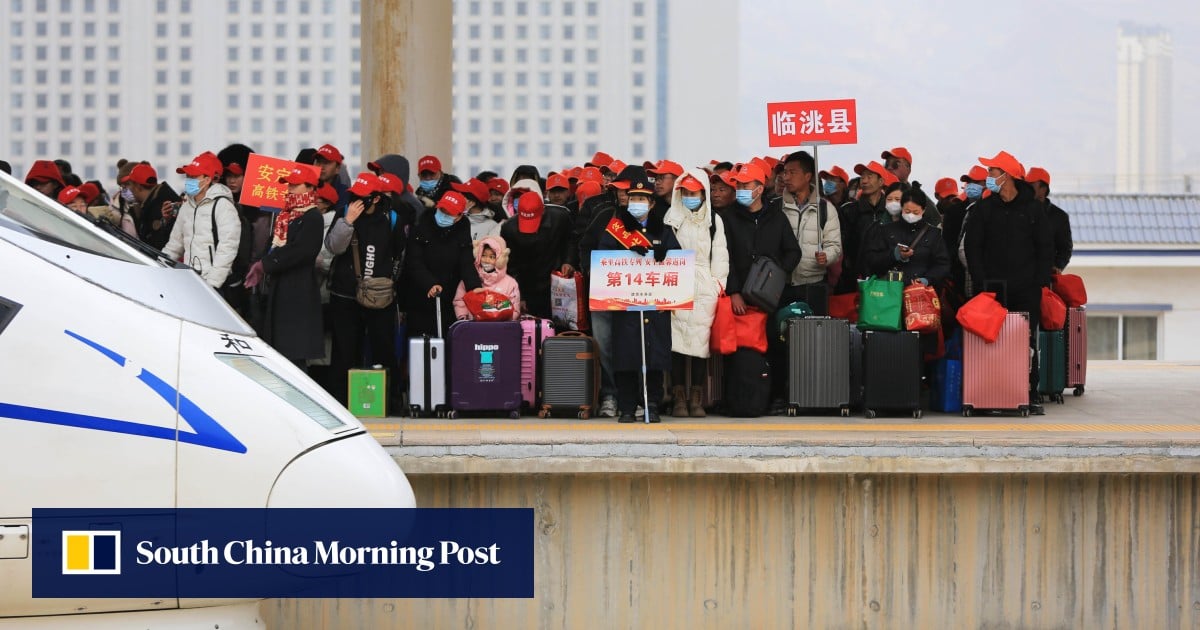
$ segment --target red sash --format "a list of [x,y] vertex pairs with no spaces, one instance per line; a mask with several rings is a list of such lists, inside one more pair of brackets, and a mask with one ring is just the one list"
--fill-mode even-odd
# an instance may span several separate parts
[[648,249],[652,247],[651,242],[640,232],[634,231],[632,232],[626,229],[623,222],[618,218],[614,217],[609,223],[605,231],[615,238],[621,245],[627,249],[631,249],[637,246],[641,246]]

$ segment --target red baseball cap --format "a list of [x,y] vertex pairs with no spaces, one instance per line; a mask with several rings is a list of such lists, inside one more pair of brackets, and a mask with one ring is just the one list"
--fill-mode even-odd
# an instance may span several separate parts
[[233,162],[225,167],[225,173],[233,175],[244,175],[244,169],[242,165],[235,162]]
[[773,169],[765,159],[760,157],[750,159],[749,164],[756,166],[765,177],[769,178],[773,171]]
[[315,170],[306,165],[300,165],[298,164],[286,175],[278,179],[278,183],[295,184],[306,184],[315,187],[319,186],[319,178]]
[[79,188],[85,200],[89,205],[100,196],[101,191],[96,184],[90,182],[86,182],[79,187]]
[[389,192],[397,194],[402,194],[406,191],[405,184],[397,175],[385,172],[381,172],[377,174],[381,187],[381,191],[385,192]]
[[43,181],[53,181],[61,185],[65,185],[62,175],[57,166],[53,161],[47,160],[37,160],[33,164],[27,174],[25,180],[27,184]]
[[593,181],[587,181],[579,184],[576,190],[576,197],[581,207],[588,199],[602,193],[600,183]]
[[958,186],[954,179],[946,177],[938,180],[935,185],[935,196],[940,198],[945,197],[954,196],[958,194]]
[[1031,182],[1042,182],[1049,186],[1050,184],[1050,175],[1043,167],[1030,167],[1024,181]]
[[827,170],[823,170],[818,173],[818,176],[822,178],[836,178],[841,179],[844,183],[848,184],[850,179],[846,171],[839,166],[835,166]]
[[678,177],[683,175],[684,171],[683,167],[678,163],[668,160],[663,159],[656,163],[646,162],[643,165],[647,173],[651,175],[668,174]]
[[608,166],[614,161],[614,158],[608,154],[603,152],[596,152],[592,158],[584,166],[602,168]]
[[881,177],[885,186],[889,186],[899,181],[897,177],[889,171],[882,165],[875,161],[871,161],[867,165],[857,164],[853,169],[856,174],[860,176],[869,171]]
[[722,171],[724,172],[714,173],[710,176],[710,185],[718,183],[723,184],[732,188],[736,188],[736,183],[733,179],[733,175],[732,171]]
[[692,192],[699,192],[704,190],[704,186],[702,182],[689,174],[676,181],[676,188],[680,188]]
[[451,189],[473,197],[477,203],[484,204],[488,202],[490,195],[490,190],[488,185],[476,178],[471,178],[465,183],[451,183]]
[[774,157],[770,156],[764,156],[763,159],[768,167],[769,172],[773,172],[776,167],[780,162],[780,160]]
[[628,166],[623,162],[615,159],[608,164],[599,167],[602,173],[607,170],[615,175],[619,175]]
[[998,168],[1012,177],[1016,179],[1025,179],[1025,168],[1016,158],[1006,151],[1000,151],[997,155],[992,158],[979,157],[979,163],[988,168]]
[[540,194],[530,191],[521,195],[518,201],[518,228],[521,233],[529,234],[536,233],[539,228],[544,210],[544,203]]
[[383,186],[378,177],[372,173],[364,172],[358,174],[355,179],[348,192],[359,197],[365,197],[383,190]]
[[343,162],[344,158],[341,152],[337,148],[330,144],[323,144],[317,151],[318,156],[328,161],[340,164]]
[[436,208],[451,216],[457,217],[465,211],[466,205],[466,199],[462,194],[452,191],[446,191],[436,204]]
[[418,163],[418,174],[427,172],[438,173],[442,172],[442,166],[440,161],[437,157],[430,155],[422,156]]
[[986,169],[981,166],[977,165],[972,167],[968,173],[961,176],[959,181],[966,182],[981,182],[985,181],[988,175]]
[[128,175],[123,178],[118,182],[122,184],[130,182],[145,186],[153,186],[157,184],[157,174],[154,168],[147,164],[139,163],[132,168]]
[[558,173],[551,173],[547,179],[546,189],[549,190],[557,188],[563,188],[570,189],[570,184],[569,180],[565,175]]
[[329,202],[331,204],[336,204],[338,201],[338,194],[335,188],[331,184],[327,183],[323,185],[316,191],[319,198]]
[[69,186],[60,191],[57,197],[58,202],[64,205],[68,204],[81,195],[83,194],[79,187]]
[[177,174],[183,174],[189,177],[195,177],[206,175],[214,178],[218,177],[223,173],[224,167],[217,156],[209,151],[207,151],[195,157],[189,164],[176,169]]
[[502,195],[508,192],[509,188],[508,182],[501,178],[495,177],[490,180],[487,184],[489,191],[493,191],[502,194]]
[[893,158],[897,158],[905,160],[911,166],[913,162],[911,154],[908,149],[901,147],[897,147],[887,151],[883,151],[881,154],[881,158],[885,160]]
[[602,184],[604,180],[599,168],[591,166],[581,168],[578,178],[580,182],[586,182],[590,181]]
[[730,179],[734,182],[739,183],[750,183],[757,182],[761,184],[765,184],[766,180],[765,176],[760,166],[752,162],[740,166],[732,175]]
[[567,171],[568,178],[575,181],[579,180],[583,167],[577,166],[572,168]]

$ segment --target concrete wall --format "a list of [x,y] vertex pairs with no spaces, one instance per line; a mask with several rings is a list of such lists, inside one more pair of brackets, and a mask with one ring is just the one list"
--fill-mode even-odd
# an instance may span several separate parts
[[1110,266],[1088,266],[1093,263],[1085,257],[1076,257],[1067,271],[1081,275],[1087,287],[1089,304],[1170,304],[1174,308],[1164,314],[1160,322],[1159,347],[1159,359],[1171,361],[1200,361],[1200,270],[1196,267]]
[[337,628],[1091,628],[1192,628],[1200,626],[1200,486],[1195,475],[743,475],[715,474],[521,475],[409,475],[420,505],[428,507],[535,507],[536,598],[525,600],[271,600],[261,607],[272,627]]

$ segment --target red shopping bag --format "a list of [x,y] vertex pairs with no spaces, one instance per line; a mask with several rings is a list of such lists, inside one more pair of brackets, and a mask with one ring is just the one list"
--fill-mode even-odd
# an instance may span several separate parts
[[767,329],[766,331],[768,314],[754,307],[747,307],[745,315],[734,315],[734,328],[736,332],[737,347],[753,349],[761,353],[767,352],[768,346]]
[[732,309],[731,298],[721,291],[718,299],[713,323],[710,332],[710,350],[714,353],[721,355],[733,354],[737,349],[737,335],[735,327],[735,316]]
[[1067,306],[1063,299],[1050,289],[1043,286],[1040,313],[1040,322],[1042,329],[1049,331],[1063,330],[1066,322]]
[[903,305],[905,326],[905,330],[926,333],[941,330],[941,306],[937,292],[934,288],[918,283],[914,283],[903,290]]
[[485,289],[481,291],[470,291],[464,294],[463,299],[465,305],[474,320],[482,322],[497,321],[510,321],[514,319],[515,310],[508,296],[498,292]]
[[994,343],[998,337],[1008,312],[997,300],[995,292],[983,292],[970,299],[960,308],[956,317],[964,329],[981,337],[988,343]]
[[1077,275],[1069,274],[1054,274],[1052,278],[1053,291],[1059,295],[1068,307],[1075,308],[1085,305],[1087,302],[1087,295],[1085,286],[1081,277]]
[[858,319],[859,296],[858,292],[835,295],[830,295],[828,299],[828,310],[831,317],[838,319],[845,319],[852,323],[856,323]]

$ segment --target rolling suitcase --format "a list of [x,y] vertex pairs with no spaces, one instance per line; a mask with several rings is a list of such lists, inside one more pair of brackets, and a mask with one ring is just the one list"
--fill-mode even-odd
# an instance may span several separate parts
[[727,358],[728,362],[725,372],[725,393],[723,401],[725,413],[733,417],[760,417],[769,413],[771,383],[770,366],[765,354],[750,348],[739,348]]
[[1031,354],[1029,345],[1030,333],[1028,313],[1008,312],[996,342],[989,344],[981,337],[968,331],[964,332],[963,367],[963,416],[970,416],[976,410],[1018,410],[1022,417],[1029,416]]
[[862,332],[852,323],[849,327],[849,396],[851,409],[861,409],[863,404],[863,359]]
[[596,407],[600,384],[599,353],[593,338],[578,332],[565,332],[542,341],[540,368],[541,385],[539,418],[564,415],[572,415],[582,419],[588,419]]
[[930,408],[936,411],[952,413],[959,413],[962,408],[963,366],[961,359],[941,359],[934,362],[930,391]]
[[1061,405],[1064,401],[1063,396],[1067,374],[1066,365],[1067,353],[1065,345],[1065,334],[1064,330],[1050,331],[1039,331],[1039,385],[1038,389],[1040,394]]
[[[440,415],[445,411],[446,395],[446,347],[444,338],[425,336],[409,339],[409,397],[410,413],[413,418],[432,415]],[[436,300],[437,323],[439,332],[442,327],[440,296]]]
[[457,321],[449,328],[450,374],[450,418],[456,418],[460,412],[499,411],[508,412],[510,419],[519,419],[522,402],[521,377],[522,325],[517,322],[489,322]]
[[704,381],[704,399],[703,403],[706,409],[712,411],[720,405],[723,398],[723,388],[725,356],[713,353],[706,359],[706,375]]
[[1085,390],[1087,366],[1087,320],[1085,307],[1068,308],[1066,332],[1066,380],[1064,389],[1073,387],[1075,396],[1082,396]]
[[850,331],[848,321],[824,317],[789,318],[786,329],[788,377],[788,416],[797,416],[800,409],[839,409],[842,416],[848,417],[850,405],[850,380],[849,357]]
[[863,332],[863,383],[864,387],[863,404],[867,418],[874,418],[880,410],[911,412],[913,418],[921,418],[923,414],[920,404],[920,390],[922,369],[919,333],[908,331],[883,331],[869,330]]
[[551,320],[527,316],[520,319],[522,330],[521,377],[521,388],[523,401],[526,407],[532,411],[538,409],[538,394],[540,390],[538,379],[538,360],[543,341],[555,334]]

